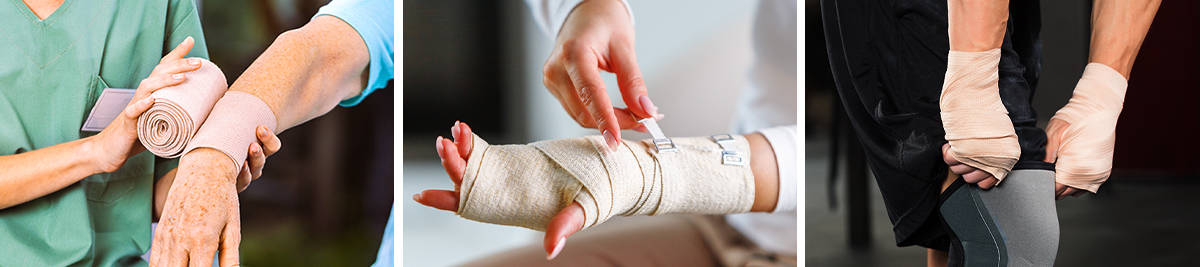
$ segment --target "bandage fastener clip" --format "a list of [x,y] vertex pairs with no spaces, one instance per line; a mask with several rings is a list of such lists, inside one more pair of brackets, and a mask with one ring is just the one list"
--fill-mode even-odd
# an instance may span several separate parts
[[746,161],[739,152],[726,145],[733,143],[735,140],[732,135],[726,134],[717,134],[710,137],[722,148],[721,154],[722,164],[726,165],[741,166],[746,165]]
[[645,127],[652,136],[652,142],[657,153],[672,152],[678,151],[678,148],[673,141],[665,136],[653,118],[648,118],[637,121]]

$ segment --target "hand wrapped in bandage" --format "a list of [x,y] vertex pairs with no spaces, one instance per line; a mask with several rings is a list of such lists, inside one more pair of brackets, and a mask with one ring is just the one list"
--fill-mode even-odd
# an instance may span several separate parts
[[[978,182],[981,188],[987,188],[1001,181],[1016,163],[1020,155],[1020,150],[1014,128],[999,95],[998,80],[998,65],[1000,58],[1000,48],[981,52],[949,51],[948,64],[939,104],[941,117],[949,145],[945,151],[947,162],[952,165],[952,171],[963,176],[969,182],[974,183]],[[959,163],[966,166],[954,167]]]
[[1115,142],[1115,129],[1118,117],[1122,109],[1127,83],[1126,78],[1114,69],[1099,63],[1089,63],[1075,88],[1072,97],[1067,104],[1056,113],[1047,126],[1047,161],[1056,162],[1056,181],[1061,184],[1095,193],[1100,185],[1108,179],[1111,173]]
[[[720,146],[710,138],[674,138],[678,151],[657,153],[643,142],[621,141],[617,152],[605,152],[606,141],[600,136],[545,141],[524,145],[491,145],[472,133],[464,123],[456,123],[452,130],[455,142],[438,137],[437,148],[445,168],[455,185],[455,190],[427,190],[414,196],[414,200],[431,207],[455,212],[467,219],[490,223],[519,226],[546,232],[547,250],[552,258],[561,249],[565,235],[603,222],[613,216],[654,215],[673,213],[699,213],[716,214],[748,212],[756,201],[755,177],[750,168],[749,142],[739,135]],[[740,151],[742,164],[724,164],[722,150]]]

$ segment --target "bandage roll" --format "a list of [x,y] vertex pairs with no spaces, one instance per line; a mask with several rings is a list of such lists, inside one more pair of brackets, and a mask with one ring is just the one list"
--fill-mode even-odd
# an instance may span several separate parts
[[946,133],[946,139],[950,144],[950,154],[959,161],[967,165],[985,171],[1001,181],[1016,163],[1020,155],[1020,149],[1013,125],[999,95],[998,80],[998,66],[1001,54],[999,48],[981,52],[972,52],[950,51],[943,87],[939,102],[941,119]]
[[186,153],[197,148],[213,148],[226,154],[233,163],[237,170],[241,169],[246,159],[250,144],[257,142],[256,130],[259,125],[266,126],[270,131],[275,132],[277,126],[276,117],[267,104],[257,97],[248,93],[237,91],[226,92],[214,106],[208,120],[201,127],[184,151]]
[[1073,92],[1073,96],[1065,106],[1057,112],[1052,119],[1048,133],[1056,133],[1065,121],[1066,129],[1061,131],[1060,143],[1057,149],[1056,172],[1056,180],[1060,183],[1095,193],[1101,184],[1107,180],[1111,174],[1115,143],[1115,130],[1118,118],[1123,106],[1123,101],[1127,87],[1127,80],[1122,74],[1104,64],[1090,63],[1086,67],[1084,72]]
[[[471,153],[460,188],[459,215],[468,219],[490,223],[518,226],[543,231],[553,216],[573,202],[578,202],[584,210],[584,228],[604,222],[613,216],[651,215],[674,213],[723,214],[749,211],[754,199],[754,177],[747,165],[723,165],[720,147],[707,137],[673,139],[678,148],[675,152],[654,152],[648,142],[623,141],[617,152],[604,152],[605,142],[598,136],[537,142],[527,145],[491,145],[474,135]],[[749,161],[748,146],[744,138],[737,136],[730,146]]]
[[188,144],[192,139],[198,128],[202,125],[217,101],[226,91],[228,86],[224,75],[218,67],[210,61],[201,59],[201,68],[187,73],[187,80],[180,84],[160,89],[149,96],[156,99],[152,106],[137,119],[137,132],[140,141],[147,150],[160,157],[173,158],[181,156]]

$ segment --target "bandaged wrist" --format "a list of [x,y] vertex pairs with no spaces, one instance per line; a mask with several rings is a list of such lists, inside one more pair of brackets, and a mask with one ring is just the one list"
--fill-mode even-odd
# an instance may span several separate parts
[[985,171],[1001,181],[1016,163],[1020,155],[1020,150],[1013,125],[999,95],[998,80],[998,66],[1001,54],[999,48],[981,52],[949,51],[947,69],[939,103],[941,119],[950,147],[950,154],[959,161],[967,165]]
[[[527,145],[491,145],[477,136],[473,136],[472,150],[460,188],[458,214],[465,218],[483,222],[524,227],[544,231],[551,218],[573,202],[578,202],[584,210],[584,228],[601,223],[614,216],[651,215],[675,213],[725,214],[749,211],[754,200],[754,178],[749,166],[748,145],[743,137],[735,136],[719,145],[712,137],[674,138],[675,151],[658,152],[648,140],[639,142],[623,140],[616,152],[603,152],[605,145],[603,138],[596,136],[538,142]],[[738,151],[737,156],[730,156],[732,151]]]
[[187,73],[187,80],[180,84],[160,89],[149,95],[156,100],[151,107],[138,118],[137,125],[137,133],[140,141],[147,150],[160,157],[173,158],[181,156],[188,144],[192,139],[198,128],[202,125],[217,101],[226,91],[228,86],[224,75],[218,67],[210,61],[201,59],[201,68]]
[[214,106],[208,120],[201,127],[183,153],[199,148],[213,148],[226,154],[236,167],[235,171],[242,169],[242,164],[246,159],[250,144],[257,142],[256,130],[259,125],[265,126],[273,133],[277,127],[275,115],[266,103],[254,95],[238,91],[232,91],[226,93]]
[[[1111,173],[1115,142],[1115,129],[1127,87],[1127,81],[1125,77],[1112,68],[1100,63],[1090,63],[1086,67],[1069,101],[1051,120],[1060,120],[1067,125],[1059,137],[1061,141],[1057,149],[1056,172],[1056,180],[1060,183],[1089,191],[1094,193],[1102,183],[1106,181]],[[1051,125],[1063,125],[1055,122]],[[1047,129],[1052,133],[1056,129]]]

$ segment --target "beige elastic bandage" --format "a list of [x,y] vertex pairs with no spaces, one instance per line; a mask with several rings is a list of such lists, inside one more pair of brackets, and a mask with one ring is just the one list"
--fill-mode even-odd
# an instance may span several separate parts
[[471,153],[460,188],[458,214],[465,218],[483,222],[524,227],[544,232],[551,218],[573,202],[579,202],[584,211],[584,228],[601,223],[614,216],[651,215],[674,213],[724,214],[750,211],[754,198],[754,178],[749,166],[748,145],[743,137],[735,135],[733,141],[723,142],[727,150],[739,151],[744,160],[742,165],[724,164],[721,147],[711,138],[673,138],[678,150],[671,152],[657,152],[649,143],[624,140],[616,152],[601,152],[606,143],[598,136],[536,142],[528,145],[491,145],[474,135]]
[[1107,180],[1111,174],[1115,143],[1115,131],[1118,118],[1123,106],[1123,101],[1127,87],[1127,79],[1117,71],[1103,64],[1090,62],[1086,67],[1068,103],[1056,113],[1052,119],[1051,128],[1047,132],[1054,132],[1064,124],[1052,122],[1058,119],[1069,124],[1060,136],[1061,143],[1057,149],[1056,172],[1056,180],[1060,183],[1095,193],[1101,184]]
[[277,124],[275,115],[266,103],[254,95],[238,91],[229,91],[214,106],[208,120],[204,124],[198,131],[193,139],[188,145],[184,152],[190,151],[197,148],[212,148],[220,151],[227,155],[238,171],[242,168],[242,164],[246,159],[250,144],[257,142],[256,130],[259,125],[266,126],[270,131],[275,132]]
[[224,75],[218,67],[210,61],[201,59],[201,68],[187,73],[187,80],[180,84],[160,89],[149,95],[156,100],[150,108],[139,117],[137,123],[137,131],[139,139],[145,148],[160,157],[173,158],[181,156],[197,130],[203,123],[217,101],[226,91],[228,86]]
[[949,152],[957,160],[967,165],[985,171],[1001,181],[1016,163],[1020,155],[1020,149],[1013,125],[999,95],[998,80],[998,66],[1001,54],[999,48],[981,52],[949,51],[947,69],[939,103],[942,122],[950,148]]

